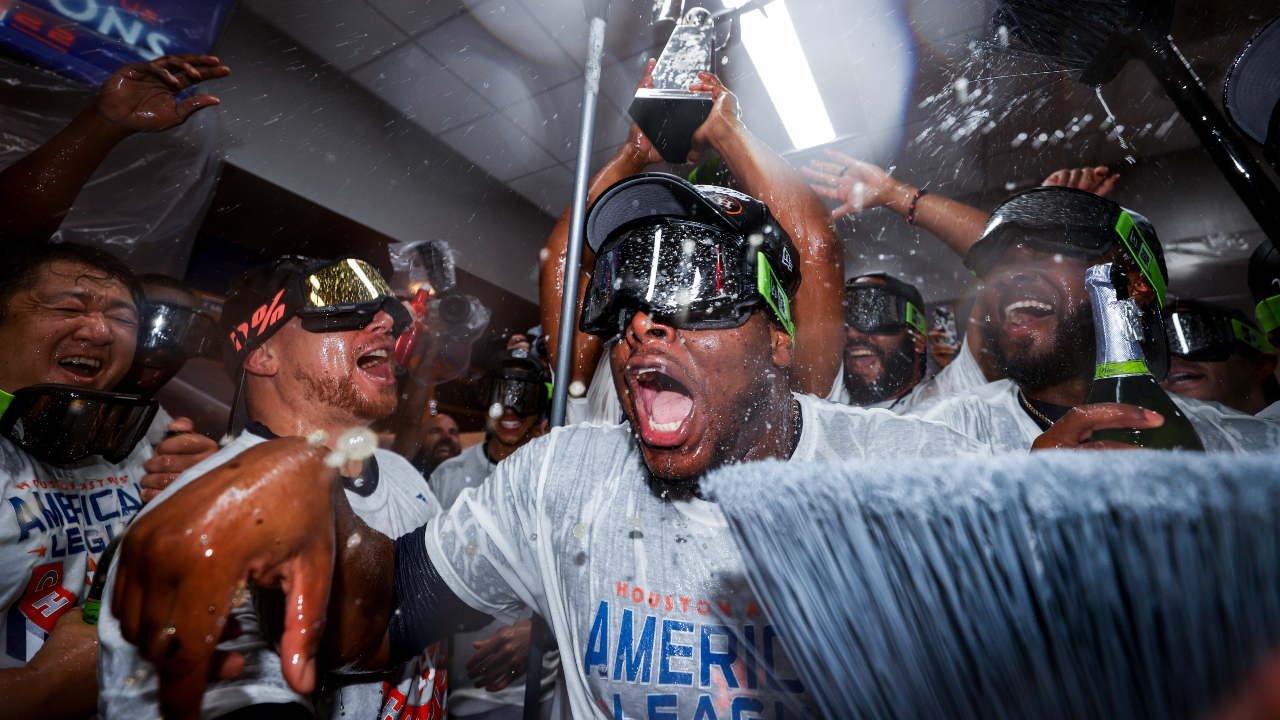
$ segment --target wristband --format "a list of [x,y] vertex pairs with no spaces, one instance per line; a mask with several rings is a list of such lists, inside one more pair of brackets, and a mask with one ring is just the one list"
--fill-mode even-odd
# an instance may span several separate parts
[[924,188],[919,188],[914,194],[909,206],[908,212],[906,218],[909,225],[914,227],[916,224],[916,218],[915,218],[918,201],[924,196],[928,194],[928,190]]

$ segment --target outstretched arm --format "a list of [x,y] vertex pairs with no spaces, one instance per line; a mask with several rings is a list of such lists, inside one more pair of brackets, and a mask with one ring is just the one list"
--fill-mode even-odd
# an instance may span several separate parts
[[[570,231],[572,206],[563,212],[548,238],[541,255],[540,294],[540,312],[543,331],[546,336],[547,349],[553,368],[557,361],[559,329],[563,292],[564,267]],[[587,207],[606,189],[618,181],[641,172],[651,164],[663,161],[640,130],[633,124],[627,141],[618,150],[613,157],[592,179],[588,186]],[[601,345],[597,337],[577,331],[575,322],[574,341],[574,357],[568,382],[581,382],[584,387],[590,383],[600,356]],[[588,248],[584,247],[579,282],[578,312],[580,313],[594,256]],[[656,60],[649,60],[643,77],[636,87],[653,87],[652,74]]]
[[120,141],[137,132],[160,132],[184,123],[192,113],[219,102],[214,96],[199,94],[178,102],[175,95],[197,82],[229,75],[229,69],[220,65],[216,57],[197,55],[164,56],[150,62],[123,65],[104,82],[93,102],[52,139],[0,172],[0,240],[23,242],[45,242],[55,233],[84,185],[109,153]]
[[745,128],[738,116],[736,99],[712,73],[700,73],[698,82],[689,87],[690,91],[710,93],[715,103],[708,119],[695,134],[691,162],[708,147],[714,148],[721,156],[735,179],[745,192],[766,203],[777,220],[791,235],[801,259],[801,284],[793,301],[795,329],[795,362],[792,366],[798,391],[824,396],[829,392],[839,370],[844,339],[843,248],[826,207],[801,176],[788,162]]

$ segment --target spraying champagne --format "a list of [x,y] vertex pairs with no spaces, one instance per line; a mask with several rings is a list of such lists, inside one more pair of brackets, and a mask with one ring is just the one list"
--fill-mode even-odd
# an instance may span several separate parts
[[1152,410],[1161,414],[1165,421],[1160,427],[1145,429],[1120,428],[1094,431],[1091,440],[1113,440],[1151,449],[1179,449],[1203,451],[1204,447],[1192,424],[1155,380],[1147,366],[1141,345],[1142,339],[1141,311],[1135,299],[1126,292],[1117,293],[1117,283],[1127,288],[1127,282],[1112,282],[1113,264],[1092,265],[1086,272],[1086,286],[1092,304],[1096,338],[1096,372],[1086,403],[1124,403]]

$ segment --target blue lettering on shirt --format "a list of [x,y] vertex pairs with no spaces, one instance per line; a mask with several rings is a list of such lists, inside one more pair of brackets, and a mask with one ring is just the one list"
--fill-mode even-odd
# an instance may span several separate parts
[[642,683],[648,684],[651,678],[656,620],[654,616],[646,616],[640,638],[633,651],[633,614],[631,610],[624,610],[613,676],[613,680],[620,680],[625,666],[627,682],[636,682],[638,672]]
[[109,514],[105,514],[99,505],[98,498],[112,495],[112,490],[108,488],[89,495],[89,503],[93,510],[95,518],[100,522],[105,522],[108,520],[119,517],[120,513],[118,509]]
[[673,632],[680,632],[693,633],[693,624],[685,622],[663,619],[662,641],[658,684],[692,685],[692,673],[687,672],[670,671],[670,658],[692,658],[693,645],[680,645],[673,642],[671,636]]
[[678,716],[676,712],[661,712],[668,709],[673,711],[677,709],[678,695],[670,694],[654,695],[652,694],[647,696],[648,706],[648,720],[678,720]]
[[609,623],[609,607],[607,601],[601,601],[592,628],[585,656],[585,672],[590,678],[593,667],[602,667],[600,677],[608,677],[608,645]]
[[[700,687],[709,687],[711,683],[711,666],[716,665],[720,667],[728,687],[736,689],[739,684],[732,667],[737,657],[737,636],[730,627],[721,625],[704,625],[701,629],[700,670]],[[720,635],[725,638],[726,646],[726,652],[722,653],[713,652],[711,648],[711,639],[712,635]]]
[[28,538],[32,529],[38,529],[42,533],[47,530],[43,522],[30,510],[22,499],[15,497],[9,497],[8,499],[15,511],[20,529],[20,533],[19,542],[24,541]]

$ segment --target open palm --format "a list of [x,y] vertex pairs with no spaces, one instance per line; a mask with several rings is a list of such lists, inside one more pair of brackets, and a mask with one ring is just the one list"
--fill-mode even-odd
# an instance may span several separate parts
[[95,102],[96,111],[106,119],[131,132],[160,132],[184,123],[189,116],[202,108],[219,104],[217,97],[206,94],[198,94],[178,102],[177,95],[187,88],[204,80],[225,77],[231,72],[227,67],[220,65],[216,57],[200,55],[162,56],[151,62],[124,64],[102,84]]

